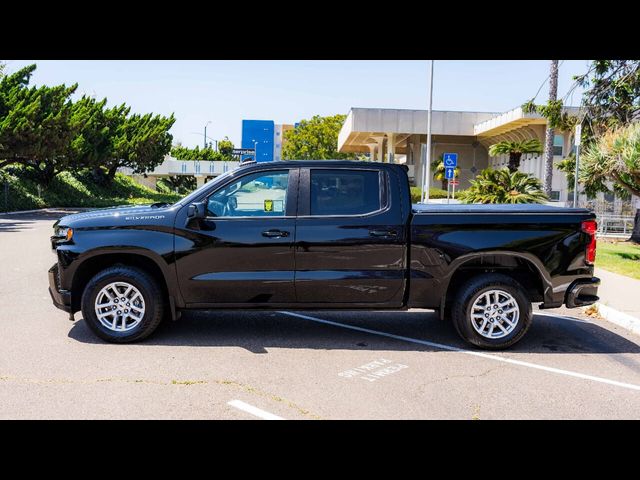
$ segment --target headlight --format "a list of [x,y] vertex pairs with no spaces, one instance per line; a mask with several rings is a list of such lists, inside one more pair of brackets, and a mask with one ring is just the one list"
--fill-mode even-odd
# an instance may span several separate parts
[[60,238],[64,238],[67,241],[71,240],[73,236],[73,229],[68,227],[58,227],[57,229],[56,236]]

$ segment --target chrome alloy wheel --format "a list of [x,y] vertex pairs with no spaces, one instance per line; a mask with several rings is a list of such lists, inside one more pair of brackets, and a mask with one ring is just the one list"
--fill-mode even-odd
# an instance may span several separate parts
[[478,333],[484,337],[491,339],[500,339],[510,334],[519,322],[520,310],[517,302],[513,296],[504,290],[493,289],[482,293],[475,301],[472,306],[470,314],[473,327]]
[[116,332],[124,332],[129,331],[136,327],[143,319],[145,311],[145,303],[141,292],[134,286],[126,282],[115,282],[107,285],[101,289],[96,298],[95,303],[95,312],[100,323],[109,330]]

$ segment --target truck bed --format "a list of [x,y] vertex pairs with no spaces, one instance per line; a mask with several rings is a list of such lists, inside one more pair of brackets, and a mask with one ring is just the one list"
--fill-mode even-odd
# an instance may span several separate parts
[[587,215],[591,213],[588,209],[580,208],[568,208],[537,204],[412,204],[412,210],[415,215],[428,214],[457,214],[461,213],[466,214],[534,214]]

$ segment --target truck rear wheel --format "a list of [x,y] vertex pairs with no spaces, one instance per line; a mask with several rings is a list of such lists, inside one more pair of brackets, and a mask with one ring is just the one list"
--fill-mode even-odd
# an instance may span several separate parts
[[99,337],[107,341],[115,343],[127,343],[140,340],[150,335],[159,325],[163,317],[163,308],[162,293],[156,281],[146,272],[137,268],[122,266],[114,266],[101,271],[90,280],[84,290],[81,303],[83,316],[90,329]]
[[503,349],[511,346],[517,342],[525,335],[531,324],[532,318],[532,312],[531,303],[523,287],[515,280],[508,276],[500,274],[488,274],[474,277],[462,286],[452,306],[451,311],[452,320],[459,335],[466,341],[475,346],[486,349]]

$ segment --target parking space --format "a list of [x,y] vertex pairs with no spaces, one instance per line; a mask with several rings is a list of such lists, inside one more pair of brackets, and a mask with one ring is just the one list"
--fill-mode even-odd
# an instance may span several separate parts
[[93,336],[78,313],[74,323],[67,321],[67,314],[54,308],[47,292],[47,270],[55,260],[47,245],[55,215],[0,216],[0,329],[0,418],[187,418],[232,419],[452,418],[469,419],[533,418],[640,418],[640,338],[604,321],[581,318],[574,309],[539,312],[528,335],[510,351],[493,353],[467,349],[449,323],[430,311],[390,312],[187,312],[179,322],[166,322],[149,340],[133,345],[108,345]]

